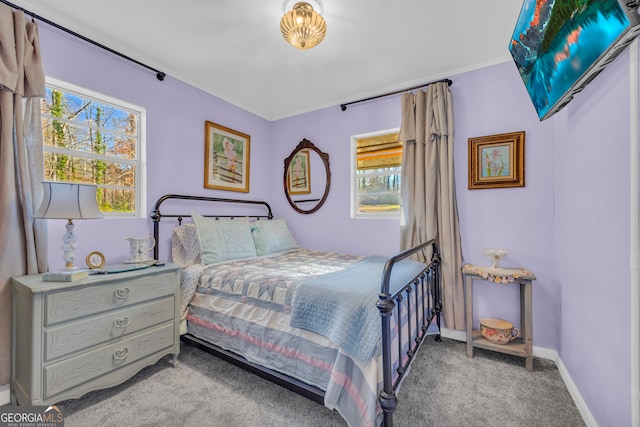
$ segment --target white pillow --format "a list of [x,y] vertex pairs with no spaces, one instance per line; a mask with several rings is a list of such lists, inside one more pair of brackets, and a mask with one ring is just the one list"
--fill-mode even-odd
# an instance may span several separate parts
[[251,228],[257,254],[259,256],[291,249],[297,248],[298,244],[290,232],[284,219],[277,219],[275,220],[262,220],[251,223]]
[[204,217],[192,211],[192,218],[196,226],[201,248],[201,254],[202,264],[210,264],[221,261],[233,259],[256,257],[256,248],[252,237],[251,230],[248,219],[224,220],[212,220]]
[[183,267],[200,263],[202,258],[200,258],[201,246],[198,237],[196,227],[194,223],[186,223],[173,229],[172,236],[172,258],[173,262]]

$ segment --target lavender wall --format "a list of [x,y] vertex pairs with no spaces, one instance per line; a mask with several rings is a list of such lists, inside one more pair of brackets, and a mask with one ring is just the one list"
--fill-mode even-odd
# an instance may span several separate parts
[[[466,262],[487,264],[481,250],[486,247],[508,248],[512,253],[503,265],[527,267],[536,273],[539,279],[534,290],[534,326],[536,346],[557,348],[556,334],[558,287],[552,275],[552,222],[553,180],[552,170],[553,130],[550,122],[540,124],[530,105],[518,76],[510,63],[456,76],[451,87],[454,101],[455,132],[454,136],[456,180],[464,258]],[[344,112],[335,107],[274,122],[274,162],[285,157],[304,136],[331,155],[332,189],[326,206],[310,217],[293,213],[282,194],[281,181],[274,181],[272,191],[274,204],[287,218],[302,244],[332,251],[387,255],[399,249],[399,221],[387,219],[350,219],[350,136],[397,127],[400,123],[399,96],[379,101],[351,106]],[[467,138],[520,130],[526,130],[527,184],[525,188],[469,191],[467,187]],[[476,322],[478,317],[497,316],[519,323],[519,291],[517,287],[494,286],[477,283],[479,291],[474,294]],[[311,219],[314,225],[310,230],[307,226]]]
[[[599,425],[630,425],[629,339],[628,194],[628,57],[625,53],[557,115],[540,124],[512,64],[503,64],[452,76],[455,122],[455,172],[464,262],[486,264],[481,252],[484,247],[500,247],[512,251],[503,265],[528,267],[538,276],[534,286],[534,346],[556,350]],[[46,74],[147,108],[148,213],[157,197],[168,192],[269,200],[277,216],[286,218],[302,246],[340,252],[389,255],[398,250],[399,220],[354,220],[349,217],[350,189],[350,135],[399,127],[399,101],[398,96],[352,106],[344,113],[337,106],[271,123],[171,78],[159,83],[153,74],[42,25],[41,34]],[[526,131],[526,187],[513,189],[467,190],[467,138],[521,130]],[[211,120],[251,135],[251,192],[247,194],[203,189],[203,121]],[[325,206],[313,215],[300,215],[290,208],[282,191],[283,160],[304,137],[331,155],[332,187]],[[152,229],[148,219],[108,219],[76,223],[79,261],[91,250],[101,250],[112,263],[127,257],[126,236],[142,236]],[[478,283],[474,297],[477,316],[503,317],[519,324],[517,287]],[[64,231],[62,221],[50,221],[50,267],[61,266],[59,241]]]
[[[556,324],[557,301],[559,297],[558,287],[552,273],[552,215],[553,179],[552,161],[553,137],[551,124],[538,121],[514,66],[510,64],[502,64],[455,77],[454,110],[456,125],[455,146],[456,180],[464,261],[472,263],[487,264],[481,248],[494,247],[509,249],[510,253],[503,266],[522,266],[534,272],[537,277],[533,291],[533,314],[534,345],[549,348],[557,348]],[[468,190],[468,138],[515,131],[525,131],[525,188]],[[479,317],[500,317],[519,325],[519,290],[517,286],[500,286],[479,282],[474,293],[474,325]]]
[[[170,77],[161,82],[155,78],[155,74],[44,25],[40,27],[42,50],[46,75],[144,107],[147,111],[147,183],[148,193],[145,217],[149,215],[157,198],[166,193],[193,194],[209,196],[270,199],[272,168],[266,159],[270,159],[271,124],[265,120]],[[251,135],[251,153],[250,194],[204,189],[204,123],[206,119]],[[83,265],[86,254],[94,250],[102,251],[110,263],[121,261],[128,257],[129,246],[124,237],[142,237],[151,232],[152,226],[148,219],[113,219],[76,221],[75,231],[77,236],[76,264]],[[49,221],[49,238],[50,268],[57,268],[63,265],[60,248],[65,221]],[[167,258],[169,251],[163,251],[163,258]]]
[[629,53],[628,49],[596,79],[555,119],[554,170],[555,177],[554,214],[554,272],[561,286],[560,315],[558,326],[561,357],[600,426],[631,426],[630,407],[630,266],[630,242],[629,79]]
[[[629,249],[628,84],[628,56],[624,54],[612,64],[567,107],[555,116],[540,123],[513,64],[507,63],[453,76],[455,173],[464,262],[487,264],[481,252],[484,247],[507,248],[511,253],[504,262],[504,266],[525,266],[536,274],[533,293],[534,346],[556,350],[598,425],[630,425],[629,275],[628,258]],[[286,156],[304,136],[331,155],[333,182],[327,206],[309,217],[292,213],[281,193],[281,179],[273,181],[273,202],[289,222],[303,245],[329,250],[362,253],[390,254],[397,249],[399,236],[397,220],[355,220],[349,218],[349,139],[351,135],[397,127],[399,123],[399,99],[393,96],[380,101],[353,106],[343,113],[338,106],[274,122],[274,163]],[[526,132],[526,184],[525,188],[468,190],[468,138],[521,130]],[[517,287],[476,282],[474,325],[481,316],[502,317],[519,325],[519,292]]]
[[[354,220],[350,218],[350,136],[375,131],[396,128],[400,125],[399,99],[395,98],[388,98],[366,106],[350,107],[344,112],[337,106],[275,122],[273,128],[273,145],[271,162],[279,166],[278,173],[272,181],[272,203],[276,212],[286,218],[301,245],[317,249],[368,255],[374,254],[391,255],[399,250],[399,219]],[[315,213],[308,215],[299,214],[290,207],[284,195],[282,183],[283,161],[303,138],[310,140],[321,150],[329,154],[332,178],[330,192],[324,206]],[[312,186],[317,184],[312,181]]]

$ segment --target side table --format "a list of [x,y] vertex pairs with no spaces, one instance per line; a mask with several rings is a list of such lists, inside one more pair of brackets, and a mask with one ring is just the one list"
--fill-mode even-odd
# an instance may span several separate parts
[[[536,279],[535,275],[529,270],[522,268],[493,268],[489,266],[481,266],[465,264],[462,269],[465,286],[466,336],[467,348],[467,357],[473,357],[473,348],[476,347],[526,358],[525,365],[527,371],[533,371],[532,338],[532,281]],[[520,285],[520,294],[521,338],[517,338],[507,344],[497,344],[482,338],[480,330],[473,330],[473,280],[482,280],[501,285],[506,285],[514,283]]]

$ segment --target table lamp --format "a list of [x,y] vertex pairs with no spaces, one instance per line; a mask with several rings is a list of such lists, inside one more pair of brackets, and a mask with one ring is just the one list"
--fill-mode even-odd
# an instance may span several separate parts
[[97,185],[60,182],[43,182],[44,196],[40,206],[34,214],[34,218],[55,219],[67,219],[66,232],[63,236],[63,244],[60,248],[64,251],[63,258],[66,266],[58,273],[71,273],[79,269],[74,266],[76,242],[77,240],[73,232],[74,227],[73,219],[93,219],[104,218],[97,205],[96,193]]

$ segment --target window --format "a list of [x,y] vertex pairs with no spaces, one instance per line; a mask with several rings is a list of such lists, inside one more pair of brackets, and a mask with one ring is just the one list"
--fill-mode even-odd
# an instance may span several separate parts
[[144,172],[141,159],[144,143],[145,109],[65,83],[47,79],[46,96],[41,103],[45,180],[97,184],[98,206],[106,216],[139,216],[145,209],[142,194]]
[[399,218],[401,194],[400,190],[401,182],[402,143],[398,141],[398,129],[394,129],[370,134],[353,136],[351,139],[352,153],[352,217],[375,218]]

